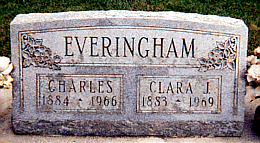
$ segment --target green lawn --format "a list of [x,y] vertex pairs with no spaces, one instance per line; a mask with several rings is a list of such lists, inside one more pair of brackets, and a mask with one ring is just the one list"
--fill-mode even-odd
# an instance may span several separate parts
[[17,14],[34,13],[48,13],[70,11],[77,11],[100,10],[128,10],[159,11],[176,11],[190,13],[209,14],[214,15],[227,16],[235,18],[242,19],[246,24],[249,28],[248,51],[248,55],[253,54],[253,50],[260,45],[260,37],[259,33],[260,27],[260,2],[257,0],[225,0],[221,1],[207,0],[171,0],[167,1],[159,0],[139,0],[141,1],[133,0],[96,0],[98,1],[90,0],[86,1],[80,0],[17,0],[12,0],[9,3],[8,0],[0,0],[0,23],[1,21],[0,30],[0,55],[6,56],[10,56],[10,47],[9,24],[12,20]]

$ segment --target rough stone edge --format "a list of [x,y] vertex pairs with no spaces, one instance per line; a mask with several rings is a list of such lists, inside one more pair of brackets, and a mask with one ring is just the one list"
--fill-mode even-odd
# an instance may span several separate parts
[[10,25],[15,24],[33,23],[36,22],[46,22],[62,20],[77,20],[84,19],[111,18],[140,18],[151,19],[172,20],[185,21],[194,22],[198,22],[209,23],[219,25],[242,26],[240,25],[245,26],[244,22],[240,19],[233,18],[229,17],[213,15],[204,15],[196,13],[189,13],[170,11],[161,11],[157,12],[151,11],[139,11],[119,10],[102,10],[98,11],[73,11],[54,13],[38,13],[20,14],[16,16],[10,24]]
[[87,135],[110,136],[175,136],[179,137],[202,136],[241,136],[244,124],[244,121],[177,121],[173,122],[165,121],[131,121],[127,120],[121,121],[115,121],[85,120],[87,121],[79,120],[63,120],[59,121],[37,120],[13,120],[12,122],[14,134],[33,134],[38,135],[42,134],[51,135],[74,135],[83,136]]

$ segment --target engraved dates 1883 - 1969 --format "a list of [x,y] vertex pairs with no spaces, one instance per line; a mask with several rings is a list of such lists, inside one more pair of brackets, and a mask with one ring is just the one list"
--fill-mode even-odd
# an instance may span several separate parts
[[137,95],[137,112],[142,113],[149,112],[182,113],[220,113],[221,80],[221,76],[138,76],[138,81],[139,87]]

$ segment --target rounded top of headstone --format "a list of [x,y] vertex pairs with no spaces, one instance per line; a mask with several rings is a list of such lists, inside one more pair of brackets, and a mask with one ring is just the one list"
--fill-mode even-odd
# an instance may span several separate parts
[[169,11],[154,12],[148,11],[137,11],[117,10],[111,10],[107,11],[75,11],[56,13],[39,13],[21,14],[17,15],[13,21],[12,20],[11,24],[21,24],[26,23],[45,22],[55,21],[74,20],[88,19],[97,18],[118,18],[145,19],[161,19],[163,20],[182,21],[199,22],[218,25],[226,25],[241,26],[245,26],[244,22],[242,20],[233,18],[214,15],[205,15],[194,13],[188,13]]

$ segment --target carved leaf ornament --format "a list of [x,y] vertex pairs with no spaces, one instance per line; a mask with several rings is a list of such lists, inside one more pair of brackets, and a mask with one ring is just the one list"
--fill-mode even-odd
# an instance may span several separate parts
[[52,58],[52,52],[49,47],[48,49],[46,46],[42,45],[43,40],[41,39],[34,39],[31,35],[25,34],[23,34],[22,37],[22,45],[23,43],[22,52],[23,64],[23,68],[30,67],[28,66],[32,65],[36,67],[40,67],[52,69],[56,70],[60,70],[61,69],[59,65],[58,65],[61,61],[62,59],[63,58],[55,54]]
[[235,70],[236,62],[236,57],[237,41],[237,37],[232,37],[222,42],[216,42],[217,46],[208,53],[208,58],[206,58],[202,57],[198,59],[198,61],[200,64],[199,72],[200,71],[205,71],[214,69],[218,70],[219,69],[223,69],[227,68],[231,70]]

